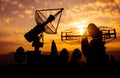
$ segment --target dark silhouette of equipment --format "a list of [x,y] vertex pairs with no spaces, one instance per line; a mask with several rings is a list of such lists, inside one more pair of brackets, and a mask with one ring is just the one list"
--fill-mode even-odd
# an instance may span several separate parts
[[[43,47],[44,42],[43,33],[44,32],[48,34],[56,34],[57,32],[58,27],[60,20],[62,14],[63,8],[60,8],[56,9],[50,9],[36,10],[35,15],[35,20],[37,24],[36,26],[24,35],[25,39],[29,42],[33,42],[32,46],[35,47],[35,51],[39,51],[40,46],[41,47]],[[54,14],[52,14],[48,15],[48,17],[45,15],[46,14],[41,12],[48,12],[49,11],[55,11]],[[53,23],[53,19],[55,21],[58,16],[58,20],[56,24],[58,25],[55,27],[54,27]]]
[[[62,32],[61,33],[61,40],[66,43],[71,44],[77,44],[81,43],[81,40],[86,37],[90,40],[92,39],[92,37],[88,32],[88,30],[85,26],[84,28],[84,34],[80,35],[82,34],[79,34],[80,29],[78,28],[71,28],[66,30]],[[113,28],[112,28],[105,26],[97,26],[97,28],[101,31],[102,35],[102,40],[106,43],[107,43],[113,40],[114,39],[116,39],[116,30]],[[92,31],[90,32],[95,31],[94,28],[95,27],[89,29]],[[95,32],[94,33],[95,35]]]

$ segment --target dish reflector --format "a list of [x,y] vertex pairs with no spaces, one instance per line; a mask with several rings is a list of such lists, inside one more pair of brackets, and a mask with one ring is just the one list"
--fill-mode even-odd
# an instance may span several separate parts
[[46,21],[49,16],[50,15],[54,15],[55,19],[55,20],[49,23],[45,26],[45,31],[44,32],[48,34],[56,34],[57,33],[57,29],[59,24],[62,13],[63,8],[59,8],[57,9],[46,9],[40,10],[36,10],[35,15],[35,20],[37,24],[39,23],[43,24],[42,23]]

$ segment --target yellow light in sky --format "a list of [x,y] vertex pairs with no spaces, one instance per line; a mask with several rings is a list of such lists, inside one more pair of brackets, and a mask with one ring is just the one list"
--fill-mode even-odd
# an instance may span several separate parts
[[[83,35],[86,31],[85,29],[86,25],[86,23],[76,22],[72,22],[74,23],[69,24],[75,27],[76,29],[77,27],[77,31],[76,31],[79,35]],[[85,22],[84,20],[83,22]]]
[[78,31],[80,35],[84,35],[85,31],[85,28],[83,27],[79,28],[78,27]]

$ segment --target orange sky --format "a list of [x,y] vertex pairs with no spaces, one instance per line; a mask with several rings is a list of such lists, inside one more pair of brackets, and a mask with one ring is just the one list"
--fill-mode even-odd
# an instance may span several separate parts
[[75,48],[80,48],[80,45],[70,45],[62,42],[60,37],[60,33],[66,29],[68,29],[72,27],[86,26],[90,23],[94,23],[99,26],[106,26],[115,28],[117,32],[117,39],[107,44],[106,44],[108,52],[109,51],[120,51],[120,28],[120,0],[31,0],[33,1],[27,0],[0,0],[0,54],[5,54],[16,50],[19,46],[23,46],[26,51],[29,50],[33,50],[32,46],[31,48],[31,43],[27,42],[24,37],[24,34],[34,27],[36,24],[34,16],[35,12],[35,10],[39,9],[54,8],[64,8],[64,9],[60,23],[59,27],[58,28],[58,33],[54,35],[51,35],[45,34],[45,44],[43,48],[40,50],[45,51],[50,51],[51,43],[52,40],[55,40],[57,46],[59,51],[63,49],[61,48],[66,48],[70,51],[71,51]]

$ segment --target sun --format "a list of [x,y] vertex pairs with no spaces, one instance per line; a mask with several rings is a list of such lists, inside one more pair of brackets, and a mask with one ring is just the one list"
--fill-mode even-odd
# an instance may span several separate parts
[[78,27],[78,34],[83,35],[84,35],[85,31],[85,28],[84,27],[80,27],[79,29]]
[[78,22],[79,21],[71,23],[68,25],[73,26],[76,28],[78,29],[74,31],[77,35],[86,35],[86,27],[87,25],[86,22],[87,24],[86,20],[82,20],[84,21]]

